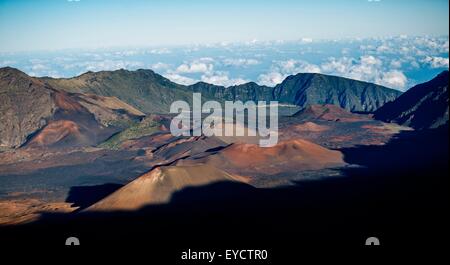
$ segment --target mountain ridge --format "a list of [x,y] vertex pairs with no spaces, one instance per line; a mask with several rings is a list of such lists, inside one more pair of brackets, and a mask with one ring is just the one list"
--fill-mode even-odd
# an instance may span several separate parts
[[[282,83],[272,87],[262,85],[252,82],[227,87],[201,82],[186,86],[175,83],[149,69],[140,69],[133,71],[121,69],[113,71],[88,72],[72,78],[55,78],[45,77],[39,78],[54,87],[72,92],[92,93],[104,96],[114,96],[146,113],[167,113],[172,102],[176,100],[192,101],[192,92],[200,92],[206,101],[212,99],[221,101],[228,100],[278,101],[282,103],[291,104],[303,107],[314,104],[334,104],[351,111],[358,111],[373,112],[384,104],[397,98],[402,92],[393,89],[370,83],[337,76],[311,73],[299,73],[295,75],[288,76]],[[122,87],[129,87],[125,92]]]
[[[369,83],[343,78],[317,74],[299,74],[287,77],[285,81],[274,87],[260,86],[254,82],[228,87],[218,86],[200,82],[190,86],[179,85],[151,70],[140,69],[135,71],[124,70],[92,72],[88,72],[72,78],[32,77],[17,69],[10,67],[0,68],[0,110],[2,123],[0,127],[1,139],[0,146],[4,146],[17,148],[30,141],[29,137],[47,126],[44,136],[31,143],[48,145],[56,143],[48,138],[66,140],[72,137],[70,142],[90,145],[110,134],[115,126],[109,127],[111,121],[127,122],[150,113],[167,113],[173,101],[182,100],[192,103],[192,92],[201,92],[203,100],[240,100],[267,101],[276,100],[282,103],[293,104],[304,107],[316,104],[333,104],[354,111],[372,111],[380,105],[394,99],[400,92]],[[90,131],[89,126],[97,129]]]
[[45,82],[56,88],[70,92],[87,93],[91,93],[102,96],[114,96],[144,112],[149,113],[157,113],[171,104],[176,99],[191,101],[193,97],[183,87],[158,74],[151,70],[141,69],[134,71],[122,69],[113,71],[87,72],[75,77],[69,78],[54,78],[46,77],[40,78]]

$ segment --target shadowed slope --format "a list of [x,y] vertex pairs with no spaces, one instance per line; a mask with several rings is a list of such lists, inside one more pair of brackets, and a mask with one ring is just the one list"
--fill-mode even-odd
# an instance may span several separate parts
[[449,122],[449,96],[448,91],[449,73],[448,71],[444,71],[433,79],[425,83],[416,86],[410,89],[399,97],[395,101],[388,103],[375,112],[375,118],[388,122],[393,122],[419,129],[436,128]]
[[335,76],[313,73],[300,73],[295,75],[287,77],[283,82],[274,88],[274,92],[275,98],[281,102],[289,102],[302,107],[317,104],[330,104],[335,105],[350,111],[365,111],[367,112],[374,111],[387,102],[392,101],[402,93],[396,90],[366,82]]

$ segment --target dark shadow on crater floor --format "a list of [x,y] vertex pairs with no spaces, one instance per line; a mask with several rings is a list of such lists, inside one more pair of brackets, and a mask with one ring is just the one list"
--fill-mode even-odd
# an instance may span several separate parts
[[347,162],[361,165],[361,167],[343,169],[345,177],[296,182],[292,186],[269,189],[257,189],[245,184],[224,182],[200,187],[187,188],[175,193],[168,204],[148,206],[134,212],[82,213],[70,215],[45,214],[41,220],[33,224],[5,229],[3,236],[8,244],[19,244],[23,238],[33,238],[56,247],[63,247],[63,241],[68,236],[78,235],[86,247],[97,247],[144,248],[151,252],[151,258],[179,262],[179,251],[197,248],[209,249],[220,248],[262,248],[270,250],[272,261],[297,257],[299,250],[311,249],[362,248],[367,237],[374,236],[379,237],[384,247],[439,248],[448,236],[447,224],[449,220],[446,213],[449,205],[448,166],[448,126],[437,130],[400,133],[397,138],[383,146],[361,146],[342,150]]
[[117,190],[123,186],[122,184],[108,183],[106,184],[90,186],[75,186],[70,188],[67,198],[66,197],[66,202],[73,203],[71,207],[79,207],[78,211],[87,207],[104,198],[110,194]]

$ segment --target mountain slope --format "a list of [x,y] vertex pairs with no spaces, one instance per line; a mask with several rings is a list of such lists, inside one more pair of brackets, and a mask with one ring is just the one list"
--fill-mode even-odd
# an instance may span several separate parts
[[52,91],[41,81],[35,78],[31,78],[24,73],[12,68],[7,67],[0,69],[0,146],[13,147],[17,147],[24,143],[28,135],[43,127],[46,124],[44,118],[50,116],[54,110],[55,105],[52,99]]
[[393,100],[399,96],[402,92],[370,83],[334,76],[311,73],[303,73],[287,77],[283,82],[274,88],[274,96],[281,102],[288,102],[303,107],[315,104],[331,104],[339,106],[347,110],[354,111],[374,111],[386,103]]
[[410,89],[399,97],[395,101],[388,103],[376,111],[374,117],[377,119],[388,122],[394,122],[403,125],[409,126],[417,129],[436,128],[449,122],[449,96],[448,92],[449,72],[446,70],[428,82],[417,85]]
[[143,113],[116,98],[59,91],[38,79],[31,77],[16,69],[8,68],[0,68],[0,146],[11,148],[16,148],[25,144],[29,146],[83,146],[95,144],[104,140],[120,129],[121,125],[135,120],[139,120]]
[[282,103],[293,104],[303,107],[313,104],[333,104],[352,111],[373,111],[387,102],[394,100],[402,92],[373,84],[340,77],[318,74],[299,74],[287,77],[282,83],[274,87],[261,86],[253,82],[229,87],[218,86],[202,82],[189,86],[178,85],[150,70],[139,69],[135,71],[120,70],[114,71],[88,72],[79,76],[71,78],[56,79],[46,77],[41,79],[54,87],[71,92],[91,93],[103,96],[114,96],[127,103],[147,113],[167,113],[172,102],[177,100],[192,101],[192,91],[201,93],[205,100],[210,99],[221,101],[230,100],[234,101],[239,100],[245,101],[250,100],[256,101],[261,100],[265,101],[276,100]]
[[192,94],[186,90],[184,86],[176,84],[158,74],[154,73],[153,71],[140,69],[135,71],[122,70],[112,71],[88,72],[76,77],[59,79],[46,77],[41,79],[55,88],[71,92],[84,93],[90,93],[102,96],[115,97],[147,113],[167,113],[172,102],[179,100],[192,101]]
[[166,203],[170,201],[172,195],[176,192],[185,188],[206,185],[223,181],[242,181],[243,179],[229,174],[213,167],[206,165],[196,165],[192,166],[174,166],[158,167],[143,175],[86,209],[86,211],[106,211],[129,210],[136,210],[148,205]]
[[254,100],[252,101],[262,100],[266,101],[275,100],[280,102],[304,107],[315,104],[331,104],[339,106],[350,111],[364,111],[369,112],[374,111],[386,103],[393,100],[399,96],[402,92],[370,83],[340,77],[321,74],[309,73],[300,73],[300,74],[289,76],[280,84],[273,88],[265,86],[260,86],[253,82],[229,87],[217,86],[201,82],[188,87],[196,92],[199,92],[212,98],[218,98],[226,100]]

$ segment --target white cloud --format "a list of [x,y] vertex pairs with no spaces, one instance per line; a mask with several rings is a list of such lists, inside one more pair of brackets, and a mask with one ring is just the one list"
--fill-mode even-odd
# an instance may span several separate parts
[[411,49],[408,47],[404,46],[400,48],[400,53],[406,54],[410,52]]
[[373,56],[369,55],[364,55],[366,56],[361,56],[359,60],[356,60],[352,58],[344,57],[339,59],[333,58],[329,58],[329,61],[323,64],[322,65],[322,70],[326,73],[343,76],[354,79],[359,80],[368,81],[372,81],[376,75],[377,76],[379,71],[382,64],[381,60]]
[[268,73],[262,74],[258,77],[258,83],[262,85],[273,86],[278,84],[282,82],[287,76],[296,74],[301,73],[320,73],[321,71],[320,67],[316,65],[308,63],[306,61],[290,59],[285,61],[275,61],[271,68],[271,69]]
[[251,46],[256,45],[260,43],[260,41],[256,39],[251,39],[253,40],[244,42],[244,45]]
[[[165,76],[175,82],[182,84],[188,85],[192,84],[201,80],[201,81],[212,84],[217,85],[225,86],[225,87],[242,84],[249,81],[242,78],[233,78],[229,77],[229,73],[225,71],[215,71],[214,63],[216,62],[213,58],[209,57],[202,57],[189,62],[185,62],[177,67],[174,71],[168,69]],[[228,61],[228,63],[237,64],[254,64],[254,62],[249,59],[244,61],[236,60]],[[198,79],[184,76],[183,74],[198,76],[198,74],[202,74]]]
[[[191,83],[202,80],[224,85],[234,84],[247,80],[254,80],[261,84],[272,86],[281,82],[288,76],[302,72],[319,72],[376,83],[396,88],[403,89],[404,80],[403,76],[407,76],[406,86],[410,87],[412,83],[426,81],[422,78],[435,69],[444,69],[449,67],[448,57],[449,37],[413,36],[394,36],[392,37],[320,41],[313,41],[306,38],[293,41],[252,42],[253,46],[246,46],[244,42],[234,43],[219,43],[214,46],[200,45],[193,45],[182,47],[156,47],[113,49],[101,50],[97,49],[62,53],[50,53],[45,56],[21,56],[8,53],[0,53],[0,66],[12,65],[15,61],[14,66],[39,76],[48,75],[54,70],[66,77],[87,71],[112,70],[123,68],[133,70],[140,68],[149,68],[171,77],[181,83]],[[399,75],[395,70],[400,71],[403,75]],[[187,51],[196,51],[188,55]],[[306,45],[300,43],[311,43]]]
[[302,38],[298,41],[302,44],[308,44],[313,42],[313,39],[308,37],[304,37]]
[[201,80],[204,82],[216,85],[219,85],[227,87],[230,86],[243,84],[248,82],[247,80],[240,78],[233,79],[229,77],[227,72],[215,72],[214,74],[210,75],[202,75]]
[[156,48],[158,49],[153,49],[149,51],[147,51],[151,54],[159,54],[157,55],[165,54],[169,54],[172,52],[169,49],[165,48]]
[[448,54],[449,50],[449,41],[448,39],[446,40],[441,44],[440,48],[440,52],[445,53],[447,52]]
[[176,70],[177,73],[212,73],[214,69],[214,66],[212,62],[214,61],[212,58],[208,57],[203,57],[205,58],[200,58],[191,62],[186,62],[178,66]]
[[415,40],[415,42],[417,45],[424,46],[430,49],[435,49],[439,47],[439,44],[433,38],[423,37],[417,37]]
[[302,70],[299,72],[308,73],[320,73],[321,71],[320,67],[312,64],[307,64],[298,69]]
[[[401,90],[405,89],[408,82],[408,80],[404,74],[399,70],[386,69],[383,65],[382,60],[371,55],[365,55],[357,59],[347,57],[343,57],[338,59],[332,57],[328,59],[329,60],[320,66],[324,73],[350,78],[352,79],[370,82]],[[391,68],[397,68],[401,62],[393,60],[390,65]]]
[[390,52],[391,50],[391,49],[387,44],[383,44],[379,46],[376,49],[377,53],[383,53]]
[[154,64],[153,64],[149,67],[153,70],[166,70],[170,68],[170,65],[165,63],[159,62]]
[[211,57],[202,57],[196,60],[198,61],[208,63],[213,63],[216,61]]
[[438,38],[426,36],[421,36],[423,37],[415,37],[412,41],[411,45],[415,45],[413,46],[419,51],[423,53],[422,55],[437,55],[441,53],[448,53],[449,49],[449,41],[448,37],[442,37]]
[[139,54],[140,52],[136,50],[125,50],[123,51],[118,51],[114,53],[115,55],[120,56],[131,56]]
[[17,63],[15,60],[2,60],[4,61],[0,61],[0,67],[11,66],[12,66]]
[[379,59],[373,56],[369,55],[363,55],[365,56],[361,56],[360,61],[361,61],[361,65],[374,65],[378,66],[382,64],[382,61]]
[[58,72],[54,70],[50,70],[46,69],[47,70],[39,71],[28,71],[27,74],[34,77],[39,77],[46,76],[56,78],[60,78],[61,76]]
[[336,58],[332,57],[333,58],[329,58],[329,61],[321,65],[322,70],[327,73],[335,73],[339,75],[346,73],[348,66],[352,63],[350,58],[346,57],[343,57],[338,60]]
[[359,48],[361,51],[369,51],[377,49],[373,46],[374,45],[368,44],[366,45],[360,45]]
[[173,82],[184,85],[191,85],[197,82],[197,80],[184,76],[174,73],[167,73],[163,75],[163,76],[167,78]]
[[76,69],[80,69],[82,72],[87,71],[109,71],[121,69],[135,69],[144,67],[144,63],[137,61],[115,60],[108,59],[104,60],[86,61],[79,62],[67,63],[62,65],[62,68],[66,70]]
[[213,66],[212,64],[198,63],[192,62],[194,63],[186,64],[181,64],[181,65],[177,67],[176,71],[179,73],[205,73],[210,72],[213,70]]
[[244,67],[247,66],[256,65],[260,63],[258,60],[254,59],[245,59],[241,58],[237,59],[228,58],[228,59],[223,60],[224,65],[229,66],[237,66],[235,67],[244,66]]
[[172,72],[164,74],[165,77],[176,83],[186,85],[191,85],[196,83],[201,80],[202,81],[211,84],[223,86],[228,87],[230,86],[244,84],[250,81],[240,78],[230,78],[227,72],[223,72],[219,71],[221,72],[216,72],[212,74],[206,74],[202,75],[200,80],[192,78],[177,74]]
[[350,48],[343,48],[342,47],[341,54],[346,55],[350,54],[351,51]]
[[281,73],[283,73],[287,75],[290,75],[300,73],[320,73],[321,71],[319,66],[303,61],[296,60],[290,59],[290,60],[278,62],[278,67],[281,71]]
[[422,61],[427,64],[431,66],[429,67],[436,68],[449,68],[449,58],[440,57],[426,56]]
[[391,68],[401,68],[402,64],[403,63],[399,60],[394,60],[396,59],[392,60],[390,64]]
[[36,64],[32,65],[31,69],[34,71],[40,71],[48,69],[48,67],[42,64]]
[[376,80],[376,83],[387,87],[400,89],[404,89],[407,83],[407,79],[405,75],[401,71],[397,70],[394,70],[381,74],[381,78]]
[[258,79],[258,84],[268,86],[274,86],[280,83],[284,80],[286,76],[278,72],[268,72],[270,73],[262,74],[260,75]]
[[32,64],[41,64],[46,63],[49,61],[45,59],[31,59],[28,61]]

